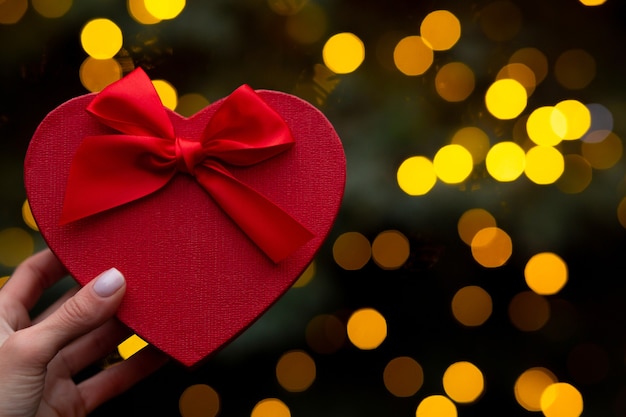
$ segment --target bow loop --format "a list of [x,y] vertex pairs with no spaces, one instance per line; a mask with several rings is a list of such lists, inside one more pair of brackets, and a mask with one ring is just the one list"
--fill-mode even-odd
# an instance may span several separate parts
[[86,110],[105,125],[122,133],[85,137],[81,142],[71,163],[61,219],[63,225],[131,202],[161,189],[179,172],[190,173],[215,202],[272,261],[279,262],[315,236],[307,228],[270,200],[236,178],[226,169],[225,165],[248,166],[263,162],[291,148],[295,143],[286,122],[248,86],[241,86],[222,102],[208,122],[199,138],[183,138],[176,135],[174,127],[149,78],[141,69],[136,69],[125,77],[107,87],[95,97]]

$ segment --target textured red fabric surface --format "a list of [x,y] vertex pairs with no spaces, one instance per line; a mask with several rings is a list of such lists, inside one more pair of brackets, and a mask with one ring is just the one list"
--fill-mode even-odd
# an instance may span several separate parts
[[[115,266],[123,272],[128,282],[127,293],[118,314],[118,318],[144,339],[186,366],[196,365],[235,337],[268,309],[293,283],[312,260],[330,230],[338,212],[344,192],[346,164],[342,145],[333,127],[319,110],[299,98],[280,92],[258,90],[258,95],[280,114],[287,123],[296,141],[292,149],[257,165],[246,167],[227,167],[233,175],[270,199],[315,234],[314,238],[280,263],[274,263],[232,222],[190,175],[178,174],[161,190],[135,201],[65,225],[59,223],[71,161],[82,139],[89,135],[111,134],[111,129],[103,126],[84,110],[96,95],[90,94],[70,100],[51,112],[42,122],[33,136],[25,160],[25,186],[32,211],[44,239],[80,284],[85,284],[103,270]],[[198,137],[222,99],[188,119],[167,110],[178,136]]]

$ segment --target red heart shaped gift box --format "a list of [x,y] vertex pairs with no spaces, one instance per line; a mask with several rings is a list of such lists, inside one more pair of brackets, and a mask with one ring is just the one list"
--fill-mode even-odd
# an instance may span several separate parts
[[346,164],[341,141],[329,121],[317,108],[295,96],[275,91],[253,90],[246,85],[187,119],[163,107],[148,76],[139,68],[99,93],[86,94],[62,104],[46,116],[33,135],[25,160],[25,186],[31,209],[43,238],[76,280],[83,285],[105,269],[116,266],[127,278],[127,292],[117,317],[141,337],[186,366],[196,366],[247,328],[288,290],[312,260],[326,238],[338,213],[344,192]]

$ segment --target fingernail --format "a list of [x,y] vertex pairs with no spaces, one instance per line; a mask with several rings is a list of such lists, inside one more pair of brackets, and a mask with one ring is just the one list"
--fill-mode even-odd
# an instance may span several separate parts
[[115,268],[108,269],[110,270],[105,271],[98,276],[96,281],[93,287],[94,291],[101,297],[108,297],[112,295],[122,287],[125,281],[123,276],[120,271]]

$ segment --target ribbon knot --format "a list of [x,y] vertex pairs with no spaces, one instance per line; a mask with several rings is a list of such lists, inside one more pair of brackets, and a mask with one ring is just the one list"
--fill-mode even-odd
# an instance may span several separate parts
[[178,171],[192,175],[194,175],[194,168],[205,159],[206,156],[202,148],[202,144],[198,141],[188,139],[179,137],[175,137],[175,156]]
[[71,163],[60,223],[66,224],[131,202],[161,189],[179,172],[191,174],[199,185],[212,197],[215,202],[272,261],[278,263],[314,237],[313,233],[272,201],[235,177],[226,168],[228,164],[245,167],[263,162],[292,148],[294,140],[285,120],[248,86],[241,86],[222,102],[208,121],[200,138],[185,138],[177,136],[168,114],[150,80],[143,70],[136,69],[125,77],[102,90],[87,107],[87,111],[102,123],[120,133],[83,137]]

